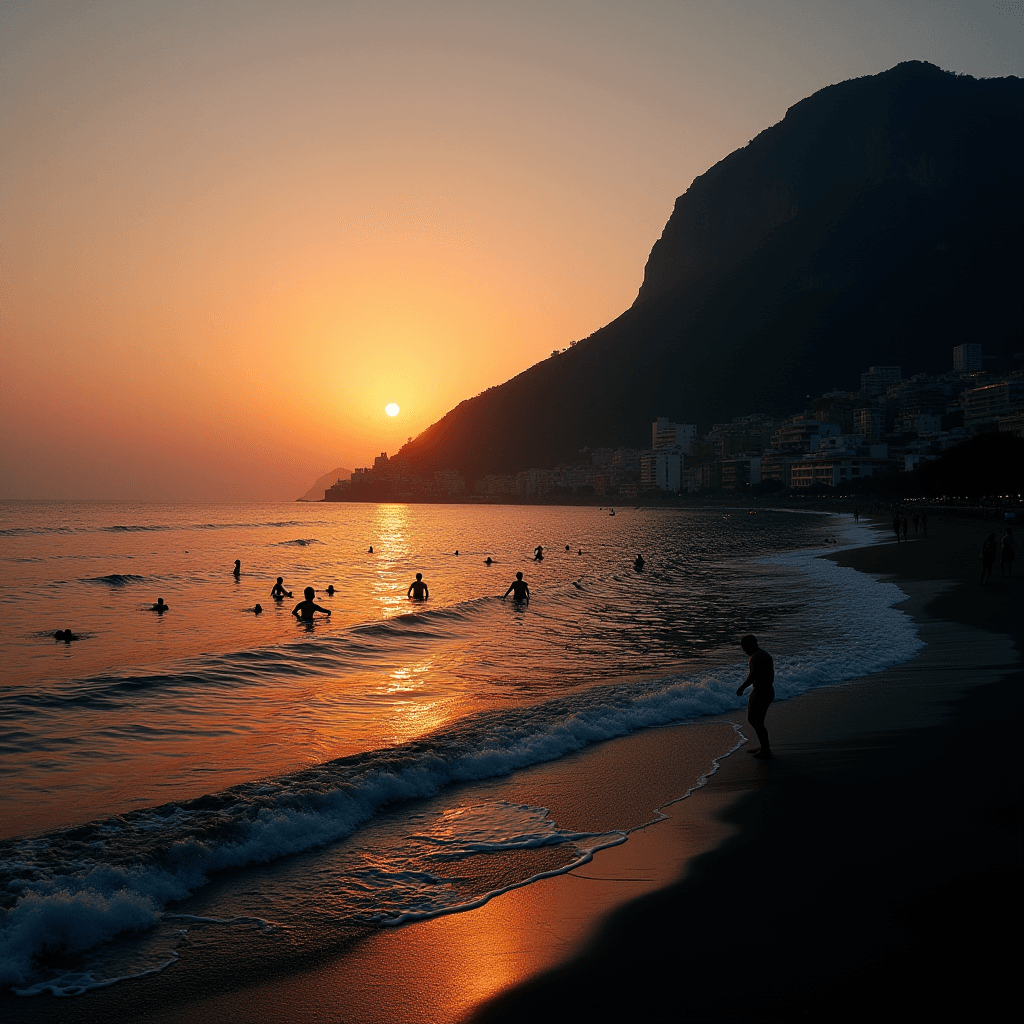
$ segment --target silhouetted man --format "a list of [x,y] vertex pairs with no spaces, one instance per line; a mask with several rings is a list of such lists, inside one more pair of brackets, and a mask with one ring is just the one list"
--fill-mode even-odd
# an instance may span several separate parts
[[165,604],[163,598],[158,598],[157,603],[151,606],[151,610],[161,614],[168,610],[169,606]]
[[234,566],[232,573],[236,580],[240,578],[240,566],[241,564],[239,559],[235,559]]
[[278,577],[274,586],[271,592],[271,597],[279,602],[286,596],[291,597],[292,593],[285,590],[283,584],[283,577]]
[[426,600],[429,596],[429,591],[427,586],[422,580],[422,573],[417,573],[415,579],[410,585],[407,592],[407,596],[416,600]]
[[639,572],[643,571],[645,564],[642,554],[638,553],[634,562],[634,567],[635,571]]
[[747,720],[756,733],[760,746],[747,751],[758,759],[768,759],[772,756],[769,737],[765,724],[765,719],[768,709],[775,698],[774,685],[774,664],[770,655],[759,647],[755,636],[747,634],[740,641],[741,647],[748,656],[748,675],[742,686],[737,689],[737,695],[741,697],[748,686],[753,686],[748,702]]
[[314,602],[315,592],[314,588],[307,586],[304,590],[304,600],[299,602],[293,610],[292,614],[298,618],[305,622],[312,622],[314,612],[318,611],[330,616],[331,611],[318,605]]
[[510,593],[513,594],[513,602],[530,604],[530,593],[528,585],[523,579],[523,572],[517,572],[516,579],[510,585],[502,599],[504,601]]

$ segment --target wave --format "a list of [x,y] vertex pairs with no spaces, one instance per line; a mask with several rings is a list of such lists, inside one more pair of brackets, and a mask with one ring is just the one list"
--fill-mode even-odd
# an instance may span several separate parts
[[112,587],[122,587],[145,581],[145,577],[133,574],[122,574],[115,573],[97,577],[83,578],[81,582],[101,584]]
[[171,530],[173,527],[166,525],[126,525],[117,524],[98,528],[98,532],[124,533],[145,532],[158,532]]
[[275,542],[273,546],[289,546],[306,547],[318,544],[323,544],[324,542],[316,538],[310,538],[306,539],[297,539]]
[[[434,795],[451,783],[501,776],[637,730],[734,710],[743,704],[734,691],[743,674],[743,665],[732,665],[689,676],[604,684],[520,709],[503,708],[471,716],[421,740],[339,759],[293,774],[240,786],[193,800],[130,812],[112,819],[0,844],[0,985],[20,985],[31,980],[35,955],[49,949],[86,951],[122,933],[154,928],[167,905],[194,893],[215,874],[325,846],[353,832],[386,805]],[[911,620],[893,607],[906,598],[895,586],[802,553],[776,557],[842,589],[848,642],[799,658],[776,658],[778,698],[785,699],[814,688],[873,673],[911,657],[922,646]]]

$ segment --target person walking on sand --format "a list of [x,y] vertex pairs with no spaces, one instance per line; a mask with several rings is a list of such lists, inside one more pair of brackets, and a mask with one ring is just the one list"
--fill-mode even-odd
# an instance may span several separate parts
[[528,585],[523,579],[523,572],[517,572],[516,579],[510,585],[508,589],[501,599],[504,601],[512,593],[514,603],[522,603],[529,604],[530,600],[530,593]]
[[283,584],[283,577],[278,577],[274,586],[271,592],[271,597],[280,602],[285,596],[292,597],[292,593],[285,590]]
[[407,597],[417,600],[426,600],[429,596],[429,590],[427,584],[422,581],[422,573],[417,573],[415,579],[410,585],[407,592]]
[[994,563],[997,550],[997,543],[995,533],[989,533],[982,545],[981,552],[982,569],[979,584],[986,585],[989,581]]
[[315,589],[307,586],[304,590],[304,600],[299,602],[293,610],[292,614],[304,622],[312,622],[313,618],[314,612],[318,611],[330,617],[331,611],[316,604],[314,600],[315,596]]
[[1006,577],[1012,577],[1012,566],[1015,559],[1015,540],[1011,526],[1007,526],[1004,537],[1002,539],[1000,547],[1000,577],[1004,576],[1004,568]]
[[772,755],[769,737],[765,724],[765,719],[768,709],[775,698],[774,683],[774,663],[770,655],[759,647],[756,637],[748,634],[741,638],[740,646],[748,656],[748,676],[736,692],[741,697],[748,686],[753,687],[748,701],[747,720],[756,733],[760,746],[747,751],[757,759],[770,759]]

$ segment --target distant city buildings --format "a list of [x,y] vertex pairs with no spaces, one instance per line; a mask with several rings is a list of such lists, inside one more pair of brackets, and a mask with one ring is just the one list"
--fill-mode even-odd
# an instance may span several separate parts
[[1002,430],[1024,438],[1024,377],[1018,372],[999,376],[981,371],[981,345],[965,344],[953,349],[953,371],[937,375],[918,374],[904,380],[900,366],[873,366],[860,375],[860,391],[831,391],[809,401],[808,407],[780,421],[756,412],[714,425],[702,436],[695,424],[677,423],[661,416],[651,423],[651,449],[617,448],[583,449],[571,464],[525,470],[512,474],[488,474],[471,482],[452,468],[425,475],[410,474],[407,464],[382,452],[371,467],[358,469],[325,492],[326,501],[557,501],[572,498],[634,499],[644,494],[696,493],[853,486],[862,479],[900,471],[909,472],[946,449],[980,432]]

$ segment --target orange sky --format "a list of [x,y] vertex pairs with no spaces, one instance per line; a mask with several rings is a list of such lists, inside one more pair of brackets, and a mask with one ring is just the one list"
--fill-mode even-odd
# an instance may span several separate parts
[[[787,106],[825,85],[917,58],[976,75],[1024,74],[1024,11],[1009,3],[728,2],[530,3],[498,2],[62,2],[4,3],[0,9],[0,190],[0,380],[0,498],[231,499],[294,498],[333,465],[363,465],[417,433],[454,405],[602,326],[634,301],[648,253],[679,195],[698,174],[784,115]],[[394,421],[383,413],[389,400],[403,409]]]

